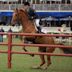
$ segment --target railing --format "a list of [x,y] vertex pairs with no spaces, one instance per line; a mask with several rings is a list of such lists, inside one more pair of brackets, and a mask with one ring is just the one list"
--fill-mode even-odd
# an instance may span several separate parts
[[[44,10],[45,12],[45,10],[49,11],[49,10],[62,11],[72,11],[72,4],[33,4],[32,7],[36,10]],[[21,4],[0,4],[0,10],[12,10],[16,8],[22,8],[24,6]]]
[[14,10],[16,8],[22,8],[22,5],[20,4],[0,4],[0,10]]
[[52,47],[55,48],[59,47],[60,48],[72,48],[72,46],[56,45],[52,45],[48,44],[50,45],[46,44],[27,44],[23,43],[25,44],[21,43],[22,44],[18,43],[20,44],[12,43],[12,36],[15,35],[28,36],[45,36],[54,37],[58,36],[65,37],[72,37],[72,35],[66,35],[62,34],[64,35],[60,34],[51,34],[53,35],[49,34],[37,34],[23,33],[0,33],[0,34],[4,35],[8,35],[8,43],[0,43],[0,45],[7,45],[8,47],[8,51],[1,51],[0,49],[0,53],[7,53],[8,55],[8,68],[11,68],[12,63],[11,65],[12,58],[12,54],[30,54],[43,55],[56,56],[71,56],[72,58],[72,54],[56,54],[52,53],[54,54],[50,53],[49,53],[35,52],[31,53],[33,52],[22,52],[12,51],[12,46],[33,46],[38,47],[36,46],[40,47],[38,46],[42,47],[46,47],[45,46],[52,48]]
[[40,5],[34,4],[33,7],[34,9],[39,10],[50,10],[61,11],[68,10],[72,10],[72,5],[70,4],[38,4]]

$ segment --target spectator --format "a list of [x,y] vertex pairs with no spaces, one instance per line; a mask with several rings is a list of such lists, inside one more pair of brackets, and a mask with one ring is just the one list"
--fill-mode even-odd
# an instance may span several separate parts
[[[3,36],[4,35],[0,34],[0,42],[3,42]],[[0,32],[4,32],[3,27],[2,29],[1,27]]]
[[8,32],[12,32],[12,31],[11,27],[8,31]]

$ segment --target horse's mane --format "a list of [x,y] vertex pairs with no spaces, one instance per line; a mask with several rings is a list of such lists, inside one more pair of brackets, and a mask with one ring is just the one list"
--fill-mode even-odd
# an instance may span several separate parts
[[26,13],[26,11],[22,9],[19,9],[20,11]]
[[18,9],[19,13],[20,12],[27,17],[28,17],[28,15],[27,11],[21,8],[22,9]]
[[27,11],[22,8],[19,9],[17,8],[13,10],[15,11],[13,12],[17,13],[21,13],[27,15],[29,14],[26,12]]

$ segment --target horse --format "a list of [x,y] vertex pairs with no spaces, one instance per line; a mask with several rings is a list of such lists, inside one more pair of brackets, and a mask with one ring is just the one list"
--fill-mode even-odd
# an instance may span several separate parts
[[[16,9],[13,14],[12,17],[12,21],[10,22],[14,25],[18,20],[19,22],[22,26],[22,32],[25,33],[33,33],[33,34],[37,33],[36,29],[35,28],[34,20],[29,20],[28,13],[23,9]],[[51,44],[56,45],[56,44],[53,37],[41,36],[36,36],[38,37],[33,36],[29,36],[27,37],[28,36],[24,37],[25,40],[34,41],[35,44]],[[54,46],[53,48],[43,47],[39,47],[38,50],[40,52],[44,52],[53,53],[55,50]],[[41,62],[39,66],[36,68],[40,68],[45,64],[46,64],[45,60],[44,55],[39,55],[41,60]],[[51,65],[51,56],[47,55],[47,64],[45,68],[46,70],[47,68],[47,67]],[[25,48],[24,47],[24,49],[25,49]]]

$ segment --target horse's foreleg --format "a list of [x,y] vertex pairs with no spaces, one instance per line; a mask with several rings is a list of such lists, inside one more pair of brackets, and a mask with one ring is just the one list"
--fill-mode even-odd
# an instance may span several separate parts
[[26,47],[24,46],[23,45],[23,50],[26,52],[28,52],[28,50],[24,48]]
[[[26,42],[25,42],[23,37],[21,36],[20,35],[20,40],[24,42],[22,43],[28,43]],[[28,52],[28,50],[24,47],[26,46],[23,46],[23,50],[26,52]],[[31,55],[33,58],[34,54],[33,54],[28,54]]]
[[[23,50],[26,52],[28,52],[28,50],[24,48],[26,47],[24,46],[23,45]],[[33,57],[35,55],[33,54],[28,54]]]

